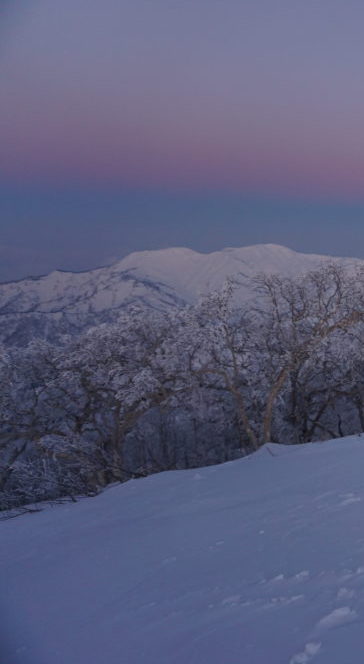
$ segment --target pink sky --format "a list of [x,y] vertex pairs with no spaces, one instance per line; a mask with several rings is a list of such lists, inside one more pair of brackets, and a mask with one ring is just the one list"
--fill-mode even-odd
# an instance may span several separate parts
[[7,179],[32,181],[114,183],[125,185],[176,188],[213,188],[306,195],[361,197],[364,187],[364,87],[362,81],[364,6],[358,2],[280,2],[232,0],[226,3],[210,0],[177,2],[137,0],[98,2],[94,0],[64,0],[57,8],[46,0],[25,3],[24,9],[10,15],[0,56],[1,93],[0,153],[0,174]]

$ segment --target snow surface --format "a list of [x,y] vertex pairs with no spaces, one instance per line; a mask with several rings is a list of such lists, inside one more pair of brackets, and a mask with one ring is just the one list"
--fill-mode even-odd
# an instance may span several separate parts
[[172,471],[112,487],[99,496],[1,522],[1,609],[4,646],[0,664],[269,664],[363,664],[364,631],[364,436],[345,439],[301,446],[266,446],[253,456],[218,466],[186,471]]

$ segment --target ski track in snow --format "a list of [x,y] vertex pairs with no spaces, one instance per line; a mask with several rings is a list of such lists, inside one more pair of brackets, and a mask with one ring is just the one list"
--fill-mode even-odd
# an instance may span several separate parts
[[0,664],[97,664],[102,661],[112,664],[260,664],[362,664],[364,607],[364,536],[362,502],[364,495],[364,440],[354,437],[342,440],[293,448],[276,447],[275,456],[265,454],[263,449],[252,457],[197,471],[174,471],[110,488],[97,498],[80,500],[76,505],[65,505],[1,523],[0,609],[5,618],[5,652]]

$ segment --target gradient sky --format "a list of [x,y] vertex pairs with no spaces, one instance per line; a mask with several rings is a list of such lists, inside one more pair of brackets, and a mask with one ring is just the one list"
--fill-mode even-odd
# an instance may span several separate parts
[[0,280],[56,268],[81,269],[107,262],[132,250],[182,244],[206,251],[227,246],[261,242],[277,242],[306,251],[364,256],[364,2],[357,0],[90,0],[2,0],[0,10]]

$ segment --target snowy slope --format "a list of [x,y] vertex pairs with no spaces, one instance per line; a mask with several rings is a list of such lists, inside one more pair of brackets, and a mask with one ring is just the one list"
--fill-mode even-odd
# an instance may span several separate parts
[[[228,276],[241,276],[250,277],[259,272],[280,272],[284,274],[299,274],[317,266],[332,258],[318,255],[301,254],[278,245],[257,245],[243,248],[230,248],[208,254],[204,254],[185,248],[174,248],[133,253],[111,266],[80,273],[55,271],[43,277],[35,278],[0,284],[0,311],[4,313],[35,312],[33,311],[55,313],[62,311],[77,312],[97,312],[107,309],[118,307],[129,299],[145,298],[165,300],[165,305],[181,299],[191,303],[201,294],[220,288]],[[344,261],[348,259],[334,259]]]
[[168,472],[114,487],[96,497],[1,523],[1,585],[0,600],[6,637],[2,662],[9,664],[147,664],[363,664],[364,631],[364,540],[363,517],[364,493],[364,438],[350,438],[296,447],[272,445],[247,458],[218,466],[196,470]]
[[193,303],[202,295],[222,287],[227,277],[235,277],[241,284],[240,296],[242,300],[248,296],[248,279],[260,272],[279,272],[286,275],[297,275],[319,266],[324,262],[335,260],[350,265],[360,263],[358,259],[333,259],[327,256],[301,254],[281,246],[268,244],[241,248],[230,248],[208,254],[204,254],[185,248],[174,248],[133,253],[111,266],[80,273],[55,271],[43,277],[26,279],[20,281],[0,284],[0,313],[2,324],[0,331],[0,341],[7,343],[25,343],[33,336],[56,338],[60,334],[77,332],[97,323],[108,321],[122,308],[137,303],[159,309]]
[[133,253],[122,260],[120,264],[125,268],[134,269],[138,274],[142,273],[152,278],[168,284],[190,302],[194,302],[199,295],[221,288],[227,277],[235,277],[244,282],[244,277],[250,278],[260,272],[274,273],[279,272],[286,275],[296,275],[318,267],[322,263],[333,259],[327,256],[305,254],[299,253],[282,246],[271,244],[263,244],[239,248],[228,248],[208,254],[203,254],[189,249],[179,248]]

